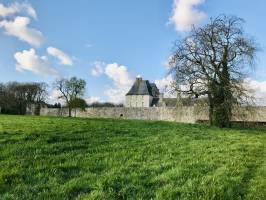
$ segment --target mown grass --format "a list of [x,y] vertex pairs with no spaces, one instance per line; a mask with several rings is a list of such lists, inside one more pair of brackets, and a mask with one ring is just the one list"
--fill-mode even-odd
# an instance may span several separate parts
[[224,199],[239,199],[262,200],[266,199],[266,129],[226,129],[210,128],[204,125],[193,125],[162,122],[133,121],[105,119],[91,119],[6,116],[0,116],[0,199],[122,199]]

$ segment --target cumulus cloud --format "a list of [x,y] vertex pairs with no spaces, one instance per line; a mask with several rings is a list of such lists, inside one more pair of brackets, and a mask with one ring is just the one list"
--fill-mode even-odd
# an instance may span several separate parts
[[[245,86],[255,98],[255,102],[257,105],[266,106],[266,81],[259,81],[250,79],[246,79],[245,82]],[[172,86],[174,82],[174,80],[171,75],[168,76],[161,79],[155,80],[155,83],[160,91],[160,92],[164,93],[165,97],[176,97],[176,93],[173,90]],[[187,86],[184,85],[180,87],[182,90],[186,90],[188,89]]]
[[102,75],[104,72],[104,68],[106,67],[106,63],[99,61],[97,61],[93,63],[93,67],[94,66],[91,71],[91,75],[96,77],[97,76]]
[[125,86],[126,85],[130,85],[132,84],[132,80],[126,66],[120,65],[116,63],[112,63],[114,64],[108,64],[105,69],[105,73],[109,78],[113,80],[116,85],[121,85]]
[[[50,95],[48,97],[48,103],[52,104],[57,103],[61,103],[59,104],[63,105],[65,104],[65,100],[62,98],[58,98],[62,96],[61,92],[55,89],[51,91],[50,90]],[[102,102],[101,98],[99,97],[93,96],[91,97],[85,98],[85,100],[87,104],[91,104],[97,102]]]
[[133,80],[130,75],[128,71],[126,66],[120,65],[116,63],[112,63],[114,64],[107,64],[105,69],[105,73],[113,82],[113,86],[107,89],[104,93],[107,97],[108,97],[109,101],[116,103],[120,103],[124,101],[125,97],[125,95],[133,84]]
[[0,28],[2,28],[4,29],[6,34],[9,35],[16,37],[20,40],[28,43],[31,45],[38,47],[43,43],[44,39],[42,33],[36,29],[30,28],[28,26],[30,22],[30,19],[31,18],[18,16],[13,21],[11,20],[4,20],[0,21]]
[[166,97],[171,97],[176,95],[174,94],[172,86],[174,82],[174,80],[171,75],[169,75],[161,79],[159,79],[154,81],[156,85],[162,94],[163,92],[165,96]]
[[165,68],[167,71],[170,70],[171,66],[170,65],[171,60],[172,62],[173,56],[172,55],[168,57],[167,60],[166,60],[161,63]]
[[14,15],[20,13],[24,13],[29,16],[35,19],[37,19],[37,15],[35,10],[34,9],[30,4],[26,3],[20,3],[16,2],[6,6],[5,5],[0,3],[0,17],[6,17]]
[[59,59],[60,63],[64,65],[73,65],[73,62],[70,56],[67,55],[67,54],[60,50],[56,48],[52,47],[48,47],[47,49],[47,53],[52,56],[58,59]]
[[48,100],[47,98],[49,104],[60,103],[62,105],[65,103],[63,98],[58,98],[62,96],[62,94],[60,93],[61,92],[55,89],[54,89],[50,91],[48,96]]
[[266,81],[260,81],[249,79],[248,80],[247,78],[246,83],[251,90],[253,91],[255,99],[256,99],[255,103],[259,105],[263,105],[266,106]]
[[172,11],[172,15],[169,20],[170,23],[175,25],[176,31],[181,32],[188,31],[190,30],[192,25],[198,26],[207,16],[204,12],[200,10],[196,7],[205,2],[205,0],[174,0],[173,10]]
[[86,99],[85,99],[87,103],[87,104],[91,104],[97,102],[101,102],[101,98],[99,97],[90,97]]
[[133,84],[133,80],[126,66],[120,65],[116,63],[108,64],[98,61],[94,63],[94,66],[91,72],[92,76],[98,76],[103,74],[107,76],[112,82],[111,86],[107,86],[109,87],[104,91],[105,96],[106,95],[109,102],[117,103],[121,103],[125,100],[125,95]]
[[43,56],[41,57],[36,54],[35,50],[31,48],[30,50],[24,50],[21,52],[19,52],[15,53],[14,57],[17,63],[16,65],[16,69],[19,71],[29,71],[39,75],[56,75],[57,73],[55,69],[54,70],[45,56]]

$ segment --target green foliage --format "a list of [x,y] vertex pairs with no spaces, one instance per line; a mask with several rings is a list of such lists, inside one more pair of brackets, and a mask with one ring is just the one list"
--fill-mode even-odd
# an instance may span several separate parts
[[215,199],[227,200],[244,199],[266,199],[266,129],[225,129],[211,128],[204,125],[193,125],[162,122],[135,121],[107,119],[93,119],[38,117],[0,116],[0,199],[86,199],[194,199],[198,200]]
[[79,108],[84,111],[87,106],[87,104],[85,100],[81,98],[74,98],[76,99],[72,99],[69,103],[68,106],[72,108]]
[[82,96],[84,94],[86,85],[86,81],[82,79],[78,79],[77,77],[72,77],[69,79],[64,80],[66,81],[65,86],[68,91],[69,91],[70,99],[75,98],[78,96]]
[[244,30],[244,20],[235,16],[219,15],[218,17],[210,20],[210,22],[200,27],[193,27],[186,37],[178,40],[175,44],[175,50],[170,60],[170,72],[175,76],[175,84],[174,89],[183,96],[198,98],[201,96],[208,97],[209,109],[209,114],[210,124],[220,127],[231,127],[232,112],[232,108],[237,105],[250,105],[253,101],[253,96],[250,92],[245,83],[245,78],[250,70],[254,62],[258,48],[256,44],[252,38],[248,37]]
[[60,95],[59,98],[63,98],[65,101],[69,111],[69,117],[73,116],[72,115],[71,113],[72,109],[71,104],[75,104],[78,102],[75,102],[76,100],[84,95],[86,86],[86,81],[82,79],[78,79],[77,77],[72,77],[69,79],[64,79],[66,78],[56,80],[54,84],[54,87],[61,93],[61,97]]
[[35,114],[39,114],[39,109],[41,105],[45,102],[47,95],[47,84],[45,83],[36,83],[38,82],[27,83],[9,82],[4,84],[0,82],[0,113],[11,114],[17,114],[24,115],[26,112],[27,106],[30,106],[31,104],[35,104],[36,106]]

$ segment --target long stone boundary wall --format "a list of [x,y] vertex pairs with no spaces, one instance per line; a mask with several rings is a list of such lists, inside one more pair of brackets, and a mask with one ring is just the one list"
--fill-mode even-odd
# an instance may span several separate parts
[[[196,107],[179,107],[175,108],[167,107],[138,108],[137,108],[114,107],[116,108],[88,108],[84,111],[78,110],[73,110],[72,115],[77,117],[92,118],[118,118],[131,119],[150,120],[167,121],[171,121],[187,123],[195,123],[198,121],[203,121],[208,120],[208,114],[207,109],[199,109]],[[235,111],[234,110],[233,121],[260,122],[266,122],[266,107],[254,107],[248,110],[244,109],[239,109]],[[68,116],[68,110],[65,108],[60,109],[46,108],[41,108],[40,113],[41,116],[55,116],[64,117]]]

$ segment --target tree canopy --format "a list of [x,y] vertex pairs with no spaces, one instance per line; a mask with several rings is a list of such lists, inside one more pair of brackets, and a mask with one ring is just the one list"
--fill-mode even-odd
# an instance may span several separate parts
[[34,104],[38,107],[35,114],[38,114],[38,110],[40,109],[41,104],[43,104],[47,96],[47,84],[45,83],[26,83],[11,82],[4,84],[0,84],[0,103],[1,111],[2,113],[11,114],[20,114],[22,115],[26,113],[26,108],[31,105],[29,104]]
[[237,17],[221,15],[214,19],[204,26],[199,28],[193,28],[189,35],[183,39],[178,40],[174,47],[174,52],[171,58],[170,65],[171,67],[170,72],[175,76],[175,88],[180,94],[197,98],[204,96],[208,97],[209,112],[210,124],[222,127],[229,127],[232,114],[232,107],[237,104],[242,104],[246,102],[249,96],[247,88],[243,84],[248,71],[254,63],[254,59],[258,48],[254,41],[245,34],[243,27],[244,21]]
[[61,95],[58,97],[64,99],[68,108],[69,112],[69,117],[71,117],[72,106],[71,105],[72,103],[76,101],[74,100],[83,96],[85,92],[86,82],[85,80],[79,79],[75,77],[71,77],[70,79],[66,79],[64,78],[57,80],[54,84],[55,88],[59,91]]

